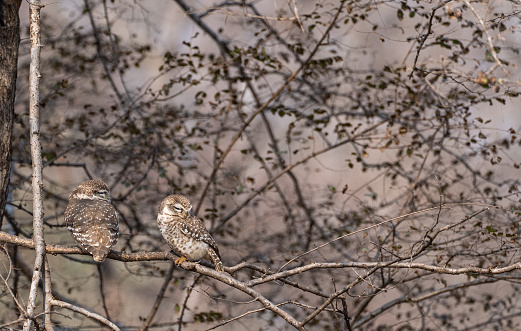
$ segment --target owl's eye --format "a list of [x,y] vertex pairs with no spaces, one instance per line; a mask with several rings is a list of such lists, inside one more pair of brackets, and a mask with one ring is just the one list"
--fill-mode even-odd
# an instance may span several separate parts
[[109,192],[106,190],[100,190],[96,192],[95,191],[95,195],[99,198],[104,199],[109,199]]
[[174,211],[178,213],[181,213],[182,212],[182,208],[181,208],[176,205],[174,205],[173,208]]

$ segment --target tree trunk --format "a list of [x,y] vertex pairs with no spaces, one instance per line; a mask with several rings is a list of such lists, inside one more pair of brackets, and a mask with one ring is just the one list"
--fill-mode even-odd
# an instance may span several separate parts
[[18,12],[21,4],[21,0],[0,0],[0,226],[1,228],[7,199],[12,157],[12,136],[17,70],[18,49],[20,38],[20,23]]

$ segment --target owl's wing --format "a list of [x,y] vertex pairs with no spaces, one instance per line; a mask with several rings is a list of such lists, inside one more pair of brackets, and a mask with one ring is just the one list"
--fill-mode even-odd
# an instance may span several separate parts
[[183,222],[179,222],[180,229],[182,233],[193,238],[204,242],[211,246],[216,253],[220,257],[219,251],[216,243],[206,228],[203,221],[198,218],[194,216],[190,216]]
[[119,214],[112,205],[107,201],[99,200],[80,199],[82,200],[74,200],[69,203],[64,213],[65,221],[65,225],[69,227],[78,225],[78,223],[86,223],[92,226],[99,226],[115,231],[119,230]]
[[119,233],[119,215],[113,206],[108,201],[83,199],[81,200],[74,200],[70,201],[65,211],[65,223],[71,233],[80,246],[92,254],[95,260],[99,261],[103,260],[110,250],[110,248],[116,244]]

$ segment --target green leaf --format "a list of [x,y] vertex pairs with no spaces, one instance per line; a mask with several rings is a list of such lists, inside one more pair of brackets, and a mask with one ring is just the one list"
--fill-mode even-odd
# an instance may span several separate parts
[[397,14],[397,16],[399,20],[403,20],[404,14],[402,10],[400,9],[398,9]]
[[43,158],[48,162],[50,162],[52,160],[57,156],[56,152],[52,151],[42,151],[42,158]]

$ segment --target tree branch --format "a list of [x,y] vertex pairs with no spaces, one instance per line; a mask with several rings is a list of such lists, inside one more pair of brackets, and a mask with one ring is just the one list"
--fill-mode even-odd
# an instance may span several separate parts
[[[235,144],[240,138],[244,132],[250,125],[254,119],[270,105],[289,85],[313,58],[333,27],[334,27],[338,18],[344,7],[343,3],[340,4],[334,17],[308,57],[301,66],[290,75],[273,95],[259,107],[255,111],[244,123],[241,128],[232,139],[225,151],[222,154],[216,165],[213,169],[206,182],[206,184],[199,199],[199,202],[193,213],[197,214],[200,208],[209,188],[213,181],[217,172],[227,156]],[[205,31],[213,35],[198,16],[192,13],[190,7],[182,0],[175,0],[183,9],[187,14],[193,20]],[[223,41],[221,45],[227,45]],[[219,40],[218,37],[214,38]]]
[[172,278],[174,269],[175,269],[175,265],[176,264],[172,263],[166,276],[165,276],[163,284],[156,298],[154,305],[151,310],[145,321],[139,331],[147,331],[162,301],[164,297],[164,295]]
[[432,29],[433,19],[437,10],[442,7],[446,4],[452,1],[453,0],[444,0],[443,2],[433,8],[432,11],[428,24],[428,28],[427,33],[423,34],[420,40],[417,51],[412,68],[412,71],[409,77],[410,80],[416,68],[416,66],[420,53],[421,50],[426,40],[431,33],[432,33]]
[[[218,280],[247,294],[256,299],[267,309],[272,311],[284,319],[299,330],[306,330],[298,325],[298,321],[293,317],[283,310],[279,308],[259,293],[250,288],[243,282],[237,280],[230,276],[212,269],[203,266],[197,263],[188,262],[184,262],[181,266],[183,269],[205,275]],[[163,261],[167,260],[174,261],[178,258],[173,253],[167,252],[148,252],[128,253],[112,251],[108,254],[108,258],[124,262],[151,261]],[[47,245],[45,248],[49,254],[75,254],[88,255],[88,253],[83,252],[79,247],[73,246]],[[29,240],[20,238],[0,231],[0,242],[10,243],[29,248],[34,249],[34,243]]]
[[35,247],[35,259],[32,279],[27,304],[27,318],[24,324],[24,331],[30,331],[33,321],[39,282],[41,277],[45,256],[45,247],[43,221],[43,203],[42,190],[43,186],[42,177],[42,162],[40,136],[39,90],[40,68],[40,54],[41,50],[40,37],[40,11],[43,6],[40,0],[30,0],[30,29],[31,51],[30,74],[29,78],[30,100],[30,112],[29,116],[30,126],[30,138],[32,165],[33,218],[33,240]]
[[84,308],[76,306],[66,302],[58,300],[52,299],[50,303],[54,306],[58,306],[59,307],[68,309],[72,311],[76,312],[100,322],[106,325],[111,328],[111,329],[116,331],[120,331],[120,328],[109,320],[98,314],[90,311]]
[[471,281],[446,287],[436,291],[432,291],[427,294],[415,297],[412,297],[408,294],[387,303],[375,310],[366,315],[355,323],[354,327],[358,328],[372,319],[377,316],[393,307],[402,303],[417,303],[427,299],[432,298],[444,293],[453,291],[462,288],[480,285],[489,283],[493,283],[499,280],[493,278],[487,278],[489,279]]
[[54,331],[51,318],[51,302],[53,299],[52,293],[51,272],[47,257],[46,255],[44,263],[45,270],[44,275],[44,303],[45,301],[44,308],[44,321],[45,331]]
[[198,275],[193,281],[191,285],[186,288],[187,292],[183,301],[183,303],[181,307],[181,311],[178,320],[178,331],[181,331],[183,323],[183,320],[184,314],[187,308],[187,303],[192,293],[193,288],[201,278],[201,275]]

